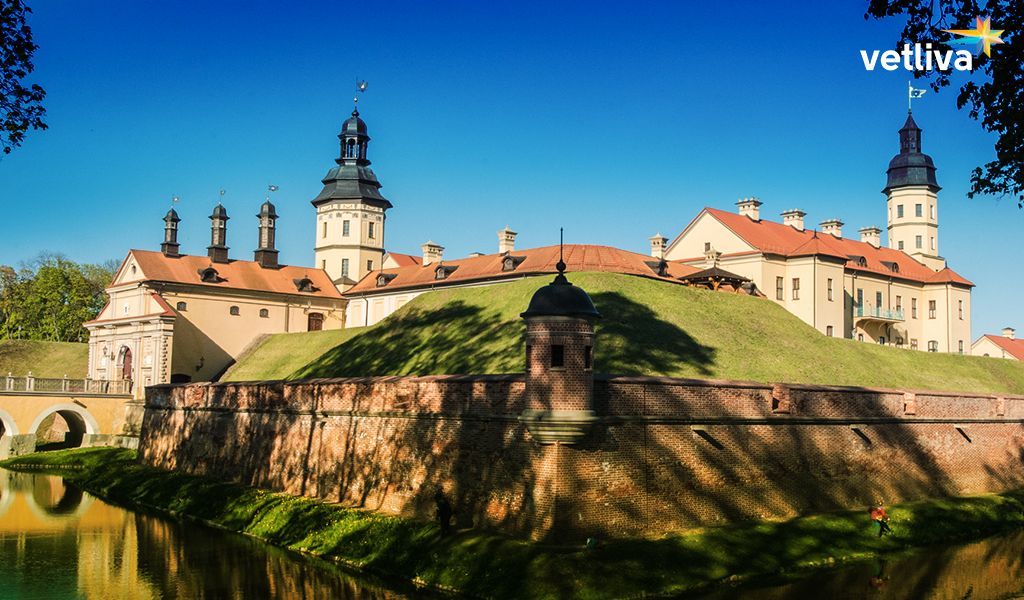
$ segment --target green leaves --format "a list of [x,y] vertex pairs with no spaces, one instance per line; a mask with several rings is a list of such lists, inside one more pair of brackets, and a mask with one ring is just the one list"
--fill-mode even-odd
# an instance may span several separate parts
[[28,129],[40,130],[48,128],[43,119],[46,111],[41,104],[46,92],[37,84],[25,84],[24,79],[33,71],[32,56],[37,47],[32,38],[31,30],[27,23],[27,16],[31,11],[22,0],[0,0],[0,148],[6,155],[22,143]]

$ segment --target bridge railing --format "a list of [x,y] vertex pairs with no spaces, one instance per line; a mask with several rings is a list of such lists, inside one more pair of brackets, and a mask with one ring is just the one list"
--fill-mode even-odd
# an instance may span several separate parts
[[63,378],[37,378],[30,373],[25,376],[15,376],[11,374],[0,378],[0,392],[17,392],[69,394],[73,393],[86,394],[130,394],[132,390],[132,380],[119,380],[115,381],[103,380]]

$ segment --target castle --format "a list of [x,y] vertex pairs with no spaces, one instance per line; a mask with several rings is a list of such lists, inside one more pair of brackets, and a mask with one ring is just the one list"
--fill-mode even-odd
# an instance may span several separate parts
[[516,232],[507,226],[498,232],[498,252],[448,260],[441,245],[428,240],[419,256],[385,252],[385,219],[393,204],[380,193],[381,185],[370,166],[368,127],[355,109],[339,132],[340,152],[312,203],[315,210],[314,267],[279,265],[275,243],[276,208],[267,200],[258,212],[257,247],[251,261],[229,257],[226,210],[219,204],[211,215],[211,242],[205,255],[182,254],[176,237],[180,219],[172,208],[164,218],[164,237],[160,251],[130,250],[107,291],[111,299],[95,320],[85,324],[90,333],[89,376],[101,380],[131,379],[140,395],[145,386],[161,383],[214,380],[262,335],[373,325],[418,295],[445,287],[493,285],[516,278],[554,274],[563,260],[571,271],[609,271],[716,290],[767,296],[825,335],[923,351],[961,353],[970,352],[970,301],[973,284],[949,268],[938,252],[938,187],[933,160],[921,150],[922,132],[910,114],[899,132],[900,147],[887,172],[888,244],[883,246],[879,227],[862,228],[859,241],[843,237],[841,220],[828,219],[816,230],[805,227],[804,210],[783,211],[781,224],[761,218],[762,201],[752,197],[738,201],[736,213],[705,207],[672,241],[659,234],[650,239],[650,256],[598,244],[516,249]]

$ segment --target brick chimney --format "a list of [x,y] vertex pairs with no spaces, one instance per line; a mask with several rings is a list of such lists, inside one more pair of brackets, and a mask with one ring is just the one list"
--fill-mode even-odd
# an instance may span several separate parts
[[822,233],[829,234],[837,238],[842,238],[842,227],[844,223],[838,219],[829,219],[820,223],[820,226]]
[[259,247],[254,251],[254,259],[263,268],[270,268],[275,269],[279,267],[278,260],[278,252],[275,245],[275,235],[277,215],[273,204],[268,199],[262,206],[257,217],[259,221],[258,238]]
[[881,244],[881,229],[876,226],[870,226],[859,229],[860,236],[860,240],[873,246],[878,249]]
[[705,268],[708,269],[718,267],[722,253],[716,250],[712,247],[705,251]]
[[804,231],[804,218],[807,213],[799,209],[791,209],[781,213],[783,224],[788,225],[800,231]]
[[222,204],[218,204],[213,211],[210,217],[211,223],[211,243],[208,247],[208,255],[212,262],[221,263],[225,263],[229,262],[228,247],[226,244],[226,222],[229,218]]
[[749,198],[742,198],[736,202],[739,215],[750,217],[749,218],[756,221],[760,220],[759,213],[759,208],[763,203],[755,197],[751,197]]
[[1002,329],[1002,333],[1003,337],[1010,339],[1015,339],[1015,329],[1011,327],[1006,327]]
[[669,240],[659,232],[650,238],[649,238],[651,250],[651,256],[658,259],[664,259],[667,246]]
[[498,254],[510,253],[514,251],[517,232],[512,231],[507,224],[505,228],[497,232],[499,242],[498,247]]
[[177,238],[178,224],[180,220],[175,210],[171,208],[163,219],[165,223],[164,236],[164,240],[161,245],[161,251],[165,256],[172,257],[178,257],[180,247]]
[[424,266],[442,261],[444,248],[431,240],[421,246],[423,262]]

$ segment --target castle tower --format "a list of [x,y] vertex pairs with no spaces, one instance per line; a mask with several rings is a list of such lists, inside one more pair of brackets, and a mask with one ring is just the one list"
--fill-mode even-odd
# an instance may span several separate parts
[[568,281],[564,273],[566,265],[561,259],[557,265],[559,272],[553,282],[539,289],[532,298],[526,311],[521,314],[526,323],[526,408],[521,417],[534,439],[543,444],[572,444],[580,441],[595,418],[593,407],[593,353],[595,336],[594,323],[600,316],[588,294]]
[[177,240],[178,223],[181,221],[175,210],[172,207],[167,213],[163,219],[165,224],[164,231],[164,239],[161,245],[161,251],[165,256],[172,257],[178,257],[180,246]]
[[211,224],[211,243],[208,247],[208,255],[211,261],[221,263],[229,262],[228,253],[229,249],[226,244],[226,222],[229,218],[223,205],[218,203],[210,216]]
[[268,200],[262,205],[258,216],[259,222],[258,247],[254,253],[254,260],[264,268],[278,268],[278,252],[275,245],[275,235],[277,215],[273,204]]
[[938,252],[937,192],[941,189],[937,184],[935,174],[936,169],[931,158],[922,152],[922,132],[909,112],[906,122],[899,131],[900,151],[890,162],[887,174],[887,185],[883,190],[888,200],[888,243],[891,248],[901,250],[934,270],[940,270],[947,265]]
[[324,188],[312,202],[316,210],[315,264],[326,271],[341,291],[346,290],[368,273],[383,266],[385,212],[393,205],[378,192],[381,186],[370,167],[370,162],[367,158],[367,147],[370,140],[365,122],[360,118],[358,110],[353,110],[350,118],[346,120],[338,137],[341,143],[340,157],[336,160],[337,166],[332,168],[322,181]]

